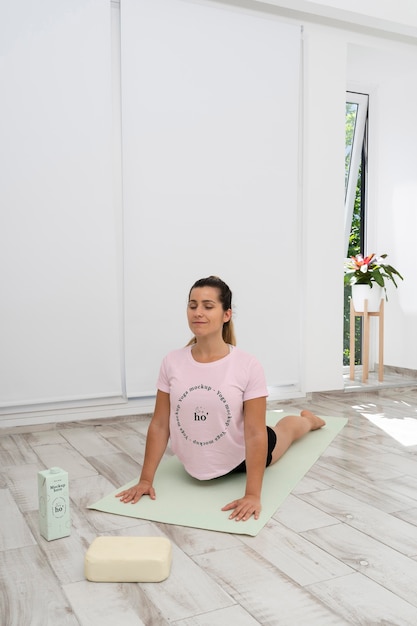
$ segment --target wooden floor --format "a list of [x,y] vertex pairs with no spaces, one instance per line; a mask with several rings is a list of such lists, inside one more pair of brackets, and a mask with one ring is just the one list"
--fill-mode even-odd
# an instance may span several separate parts
[[[143,454],[148,417],[139,417],[50,425],[33,429],[15,428],[0,432],[0,626],[116,626],[174,624],[178,626],[246,626],[261,625],[318,626],[352,624],[417,625],[417,386],[386,388],[368,392],[360,387],[354,392],[314,394],[308,405],[320,415],[346,416],[350,421],[256,538],[159,524],[87,510],[86,506],[138,475]],[[162,583],[134,584],[91,583],[84,580],[83,565],[86,550],[96,535],[165,535],[173,542],[173,563],[170,577]],[[73,533],[67,538],[49,542],[39,536],[37,504],[37,471],[57,465],[69,471]],[[306,403],[287,403],[279,407],[291,411],[306,407]]]

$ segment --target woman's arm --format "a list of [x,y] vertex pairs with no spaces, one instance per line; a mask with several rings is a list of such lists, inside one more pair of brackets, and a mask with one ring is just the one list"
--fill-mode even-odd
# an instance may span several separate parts
[[247,478],[245,495],[251,495],[260,499],[267,455],[267,450],[266,409],[266,398],[263,397],[250,400],[244,403],[244,417],[246,456]]
[[149,495],[153,500],[156,497],[153,485],[154,476],[168,443],[170,433],[169,428],[170,401],[169,394],[158,390],[157,393],[154,413],[148,429],[146,442],[144,462],[140,478],[136,485],[115,495],[123,502],[135,504],[143,495]]
[[261,509],[261,493],[267,455],[267,435],[265,418],[266,414],[266,397],[261,397],[244,402],[244,427],[246,454],[246,467],[247,473],[246,488],[244,497],[234,501],[222,508],[222,510],[233,510],[229,519],[241,520],[245,521],[253,515],[258,520]]

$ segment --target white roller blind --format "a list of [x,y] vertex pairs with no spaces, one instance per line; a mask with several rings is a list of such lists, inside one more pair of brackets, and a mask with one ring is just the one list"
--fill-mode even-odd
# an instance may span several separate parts
[[110,5],[100,0],[13,0],[1,11],[0,34],[1,115],[0,120],[0,215],[1,295],[0,318],[0,403],[2,407],[122,395],[117,271],[116,220],[112,204],[112,142]]
[[188,289],[196,279],[213,273],[222,277],[234,291],[236,328],[239,347],[257,355],[264,365],[270,387],[300,384],[300,240],[298,206],[298,152],[300,28],[280,22],[275,16],[215,2],[195,2],[187,0],[122,0],[122,120],[124,180],[127,387],[129,397],[154,394],[161,357],[169,350],[185,344],[190,337],[185,316]]

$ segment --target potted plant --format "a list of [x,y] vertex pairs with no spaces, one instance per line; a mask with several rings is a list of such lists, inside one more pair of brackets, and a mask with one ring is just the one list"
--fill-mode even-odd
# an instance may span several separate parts
[[364,311],[364,300],[368,299],[368,311],[379,311],[380,303],[384,291],[386,300],[388,300],[385,281],[390,279],[397,288],[398,286],[395,278],[403,280],[402,276],[394,267],[384,262],[388,255],[384,254],[378,257],[374,254],[366,256],[359,254],[346,259],[344,269],[344,285],[352,285],[352,297],[355,311]]

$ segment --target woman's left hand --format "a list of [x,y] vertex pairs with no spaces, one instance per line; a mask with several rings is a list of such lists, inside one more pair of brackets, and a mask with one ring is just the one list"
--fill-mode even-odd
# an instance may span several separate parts
[[228,519],[233,519],[236,521],[246,521],[253,515],[256,521],[258,519],[261,509],[261,502],[259,497],[247,495],[226,505],[220,510],[225,511],[233,510]]

